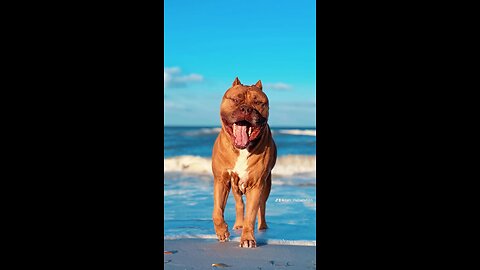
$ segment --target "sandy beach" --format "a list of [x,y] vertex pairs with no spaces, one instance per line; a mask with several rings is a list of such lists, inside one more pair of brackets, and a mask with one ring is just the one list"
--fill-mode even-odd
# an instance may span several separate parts
[[[180,239],[178,240],[164,240],[164,245],[165,251],[171,251],[173,254],[164,254],[164,263],[165,269],[232,269],[252,269],[256,270],[279,269],[285,269],[289,270],[300,269],[316,269],[316,246],[273,245],[259,243],[257,248],[251,249],[240,248],[237,241],[232,241],[224,243],[220,243],[216,240],[210,239]],[[212,266],[212,264],[221,264],[218,266]]]

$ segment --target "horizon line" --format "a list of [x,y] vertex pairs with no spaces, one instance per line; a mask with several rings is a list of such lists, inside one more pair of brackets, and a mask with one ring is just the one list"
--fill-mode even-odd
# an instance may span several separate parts
[[[166,128],[165,127],[169,128],[172,127],[176,127],[195,128],[221,128],[221,125],[165,125],[162,127]],[[316,126],[273,126],[269,125],[271,129],[272,128],[305,128],[312,129],[312,128],[316,129]]]

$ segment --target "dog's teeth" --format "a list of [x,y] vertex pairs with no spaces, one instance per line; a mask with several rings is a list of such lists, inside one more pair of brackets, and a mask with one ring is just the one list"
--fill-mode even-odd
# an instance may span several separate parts
[[249,127],[248,135],[250,136],[252,131],[252,129],[253,128]]

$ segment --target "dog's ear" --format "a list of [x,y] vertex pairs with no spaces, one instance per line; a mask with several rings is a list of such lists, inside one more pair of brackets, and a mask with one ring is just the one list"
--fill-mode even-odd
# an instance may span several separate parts
[[262,84],[260,79],[255,85],[257,87],[261,90],[263,91],[262,88]]
[[238,78],[239,77],[236,77],[232,85],[232,87],[238,85],[242,84],[241,83]]

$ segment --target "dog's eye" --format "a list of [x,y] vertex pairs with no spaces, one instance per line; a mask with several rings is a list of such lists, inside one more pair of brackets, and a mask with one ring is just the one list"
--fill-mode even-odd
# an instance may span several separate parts
[[256,101],[255,104],[257,105],[261,105],[264,104],[260,101]]
[[240,101],[237,99],[233,99],[234,102],[237,103]]

